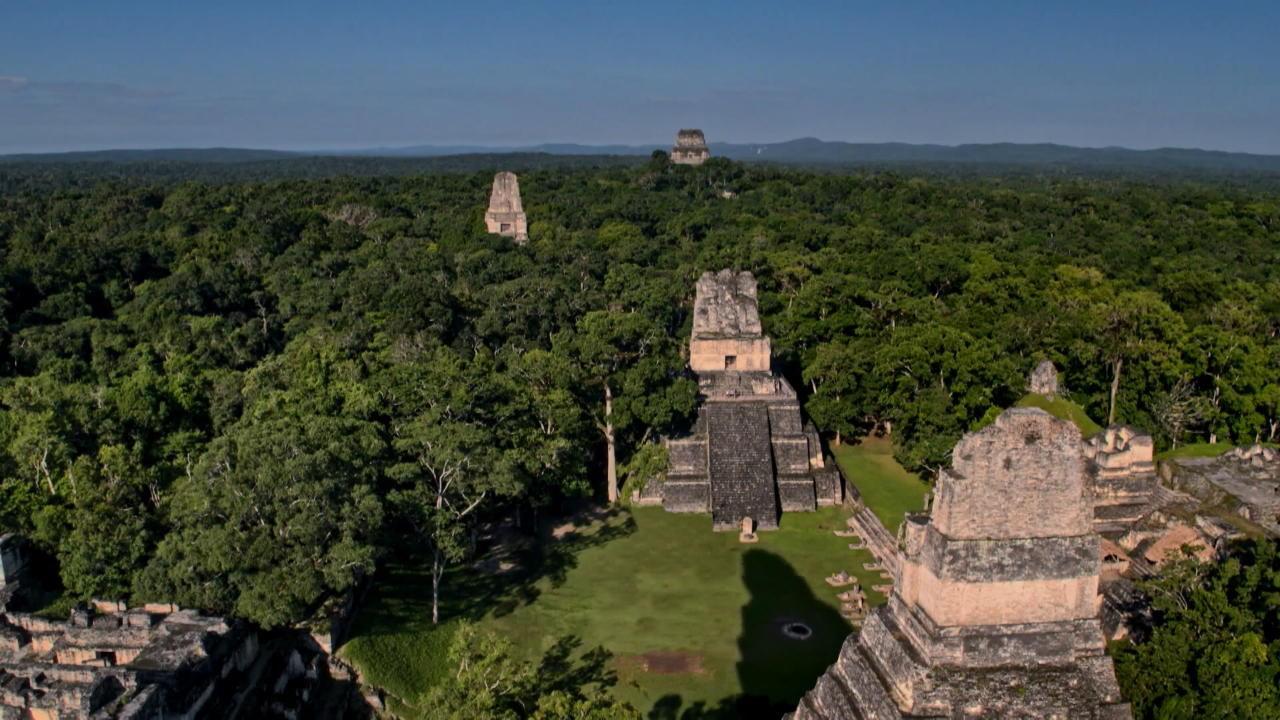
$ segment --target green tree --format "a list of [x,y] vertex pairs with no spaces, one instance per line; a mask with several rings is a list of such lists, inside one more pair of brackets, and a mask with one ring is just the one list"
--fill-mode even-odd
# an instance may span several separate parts
[[573,358],[578,367],[584,388],[599,389],[599,402],[591,415],[606,444],[606,488],[610,504],[618,502],[619,491],[617,475],[619,434],[638,425],[644,427],[643,443],[653,429],[662,427],[691,411],[696,401],[696,388],[692,382],[678,376],[683,364],[670,337],[649,319],[639,313],[598,311],[585,314],[574,334],[561,333],[553,343],[556,349]]
[[470,368],[452,351],[442,349],[415,362],[392,365],[379,380],[380,393],[392,412],[392,445],[397,457],[387,474],[397,483],[387,498],[427,546],[432,558],[432,622],[439,623],[439,591],[447,564],[461,560],[471,551],[471,527],[488,502],[516,495],[519,489],[508,458],[502,453],[491,430],[482,423],[484,411],[493,398],[487,397],[488,367]]
[[1222,564],[1200,563],[1190,555],[1162,568],[1162,575],[1138,584],[1151,598],[1157,621],[1150,637],[1139,643],[1113,647],[1118,681],[1126,697],[1132,701],[1136,718],[1197,718],[1201,717],[1280,718],[1277,703],[1280,699],[1280,633],[1276,621],[1280,605],[1280,556],[1273,541],[1258,540]]
[[135,594],[146,600],[169,601],[244,617],[270,628],[301,619],[308,608],[327,590],[344,590],[361,574],[373,571],[383,510],[373,488],[385,446],[377,428],[366,422],[317,416],[262,420],[240,425],[212,443],[193,470],[192,477],[179,485],[171,504],[172,530],[160,543],[153,559],[137,579]]
[[[580,669],[561,667],[567,659],[551,651],[540,667],[512,658],[510,641],[491,633],[480,633],[472,624],[463,623],[455,633],[448,655],[450,671],[443,682],[422,696],[418,704],[432,717],[453,720],[515,720],[525,718],[536,720],[638,720],[642,716],[631,706],[604,695],[598,675],[580,673]],[[595,658],[607,659],[608,654],[597,648]],[[547,674],[553,668],[560,671]]]

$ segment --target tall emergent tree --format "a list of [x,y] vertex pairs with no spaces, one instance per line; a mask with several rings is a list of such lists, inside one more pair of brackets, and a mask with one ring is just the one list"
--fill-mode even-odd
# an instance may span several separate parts
[[395,459],[387,474],[397,483],[387,498],[430,553],[432,572],[432,622],[438,624],[440,587],[447,565],[463,559],[471,549],[471,530],[487,503],[517,494],[519,488],[510,463],[485,421],[495,413],[502,401],[492,393],[494,378],[491,365],[477,360],[469,364],[452,351],[442,348],[430,353],[415,354],[388,367],[377,380],[378,392],[389,416]]
[[617,455],[622,433],[631,433],[639,427],[645,429],[636,442],[642,444],[656,428],[661,428],[691,412],[696,402],[696,383],[680,375],[684,364],[673,339],[650,319],[638,312],[593,311],[586,314],[573,333],[563,332],[553,342],[555,348],[573,358],[579,368],[583,390],[598,392],[592,417],[606,444],[606,480],[607,496],[610,503],[618,502]]

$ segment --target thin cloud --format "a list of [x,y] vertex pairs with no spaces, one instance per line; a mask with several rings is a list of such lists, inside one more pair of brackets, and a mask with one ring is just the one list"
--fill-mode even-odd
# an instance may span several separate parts
[[116,83],[76,82],[40,82],[27,84],[29,89],[71,95],[84,95],[118,97],[163,98],[177,96],[178,92],[154,88],[140,87],[134,87]]
[[115,83],[68,81],[55,82],[31,81],[27,77],[13,76],[0,76],[0,91],[36,93],[83,97],[152,98],[166,98],[176,96],[180,92],[148,87],[138,87]]

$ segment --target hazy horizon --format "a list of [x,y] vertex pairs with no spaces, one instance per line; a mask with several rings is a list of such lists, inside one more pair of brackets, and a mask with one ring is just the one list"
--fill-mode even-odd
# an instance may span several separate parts
[[318,152],[418,146],[666,145],[680,127],[702,127],[710,142],[763,143],[810,137],[842,142],[930,144],[1045,143],[1092,148],[1182,148],[1280,155],[1280,55],[1271,51],[1269,31],[1280,19],[1276,4],[1244,1],[1210,9],[1184,0],[1152,5],[1081,2],[1051,7],[1009,2],[924,2],[886,7],[815,1],[797,11],[782,2],[654,3],[609,7],[569,0],[527,4],[496,0],[434,8],[373,1],[356,6],[326,1],[188,6],[145,0],[114,3],[52,2],[11,7],[0,33],[0,106],[0,154],[98,150],[225,147]]
[[[629,147],[638,149],[652,147],[664,150],[673,143],[660,141],[646,142],[625,142],[592,144],[569,141],[549,141],[515,145],[472,143],[419,143],[391,146],[328,147],[295,149],[261,146],[148,146],[91,148],[76,150],[46,150],[0,153],[0,157],[13,157],[27,155],[51,155],[106,152],[187,151],[240,150],[246,151],[294,153],[302,155],[351,154],[358,156],[371,156],[377,151],[396,152],[418,148],[491,150],[496,152],[523,151],[549,146],[577,146],[587,148]],[[785,140],[755,141],[736,143],[708,140],[709,147],[719,144],[771,146],[799,140],[811,139],[826,143],[848,142],[852,144],[883,145],[901,144],[916,147],[932,146],[946,148],[955,148],[974,145],[1053,145],[1085,150],[1110,150],[1144,152],[1153,151],[1181,151],[1220,152],[1238,155],[1255,155],[1261,157],[1280,157],[1280,153],[1255,153],[1240,151],[1226,151],[1209,148],[1177,147],[1169,146],[1141,148],[1114,145],[1102,146],[1066,145],[1059,143],[1010,143],[1004,142],[947,144],[939,143],[902,143],[898,141],[847,141],[805,136]]]

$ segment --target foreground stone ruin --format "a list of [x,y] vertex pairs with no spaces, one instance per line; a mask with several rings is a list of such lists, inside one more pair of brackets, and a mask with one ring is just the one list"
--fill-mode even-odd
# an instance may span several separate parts
[[294,633],[263,634],[248,623],[207,616],[166,603],[129,607],[123,602],[96,601],[77,605],[66,621],[18,611],[27,597],[38,595],[27,574],[26,543],[14,535],[0,539],[0,564],[3,568],[3,584],[0,588],[0,718],[29,718],[36,720],[211,718],[289,718],[342,716],[352,684],[332,674],[327,652],[307,635]]
[[1093,526],[1093,506],[1079,429],[1036,408],[1006,410],[992,426],[966,436],[956,445],[952,468],[939,474],[931,513],[911,513],[898,531],[901,554],[888,603],[869,612],[860,632],[848,638],[837,662],[824,674],[793,715],[796,720],[925,717],[1006,717],[1129,718],[1130,710],[1120,697],[1111,661],[1104,651],[1098,595],[1102,543]]
[[519,244],[526,244],[528,240],[526,215],[523,210],[517,176],[513,173],[503,171],[495,175],[488,209],[485,215],[486,228],[488,232],[511,237]]
[[751,518],[757,530],[776,528],[780,511],[814,511],[818,505],[836,505],[843,499],[838,471],[827,468],[815,426],[803,424],[796,392],[785,379],[771,372],[770,340],[763,335],[758,313],[756,281],[751,274],[725,271],[704,274],[697,283],[689,367],[698,377],[700,403],[692,437],[666,441],[671,465],[665,478],[653,478],[634,499],[641,504],[661,504],[670,512],[711,512],[715,530],[740,529],[745,518]]
[[1119,532],[1131,526],[1150,510],[1158,480],[1153,459],[1155,442],[1150,435],[1128,425],[1113,425],[1084,440],[1084,454],[1089,463],[1088,468],[1093,484],[1095,529],[1100,533]]
[[670,157],[672,162],[677,164],[700,165],[710,157],[703,132],[699,129],[683,129],[678,132],[675,144]]

